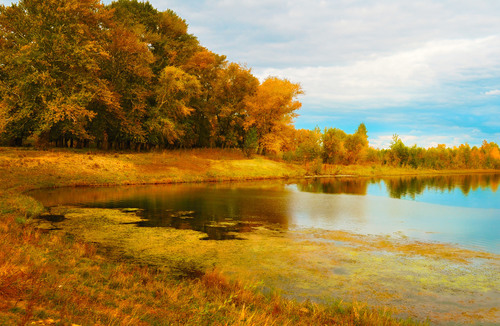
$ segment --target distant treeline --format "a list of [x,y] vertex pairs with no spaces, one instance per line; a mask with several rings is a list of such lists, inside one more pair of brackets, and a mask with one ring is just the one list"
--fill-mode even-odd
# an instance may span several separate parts
[[105,6],[98,0],[22,0],[8,7],[0,6],[0,133],[3,143],[14,146],[22,145],[28,139],[38,146],[79,147],[95,147],[105,149],[132,149],[214,147],[245,147],[249,150],[280,151],[291,137],[295,112],[302,105],[295,99],[302,91],[299,85],[279,78],[269,77],[261,83],[246,66],[226,61],[225,56],[216,54],[201,46],[195,36],[189,34],[186,22],[170,10],[160,12],[149,3],[135,0],[119,0]]
[[500,150],[499,145],[493,142],[484,141],[480,147],[463,144],[457,147],[450,148],[443,144],[430,148],[422,148],[415,145],[410,147],[404,144],[398,135],[394,135],[389,149],[379,149],[369,147],[366,126],[362,123],[354,134],[347,134],[342,130],[334,128],[326,128],[322,133],[320,129],[310,130],[297,130],[295,134],[295,141],[289,151],[283,154],[283,158],[292,161],[315,162],[346,165],[353,164],[374,164],[398,167],[404,167],[432,169],[500,169]]

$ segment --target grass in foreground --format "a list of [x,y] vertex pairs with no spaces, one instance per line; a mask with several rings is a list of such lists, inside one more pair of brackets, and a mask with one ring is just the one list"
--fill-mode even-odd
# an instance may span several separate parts
[[[303,167],[257,158],[250,161],[237,152],[217,150],[198,150],[140,154],[98,153],[71,151],[38,151],[0,148],[0,325],[16,325],[36,324],[119,325],[209,324],[220,325],[230,324],[251,325],[296,325],[327,324],[350,325],[387,325],[416,324],[410,321],[399,321],[359,303],[346,304],[339,302],[326,306],[289,301],[276,296],[265,296],[257,292],[253,286],[228,280],[217,271],[209,271],[194,279],[176,279],[153,268],[112,260],[101,254],[94,245],[75,240],[68,236],[39,230],[30,225],[29,218],[40,214],[44,207],[30,197],[20,195],[22,191],[38,188],[68,186],[212,181],[304,176],[306,171]],[[363,168],[354,172],[348,169],[336,170],[334,174],[347,174],[366,175]]]
[[337,304],[326,306],[288,301],[276,296],[267,297],[257,293],[254,287],[229,280],[215,270],[197,274],[197,279],[176,279],[155,269],[112,260],[100,254],[94,245],[75,240],[68,236],[35,229],[29,222],[29,218],[42,213],[43,207],[31,198],[20,194],[20,191],[37,188],[76,185],[182,182],[299,176],[304,174],[303,168],[262,159],[247,160],[238,153],[227,151],[183,151],[144,154],[90,153],[71,151],[42,152],[0,148],[0,324],[13,325],[38,324],[117,325],[184,324],[201,325],[205,324],[278,325],[342,324],[391,325],[402,324],[381,313],[367,308],[361,304]]
[[[327,306],[289,301],[276,296],[265,296],[257,292],[253,286],[229,280],[215,270],[203,273],[192,279],[176,279],[156,269],[108,259],[100,254],[94,245],[76,240],[61,233],[48,232],[33,228],[29,222],[21,222],[27,214],[36,214],[37,210],[24,206],[24,210],[14,209],[0,217],[0,324],[5,325],[71,325],[223,325],[311,325],[315,324],[360,325],[390,325],[415,324],[409,321],[403,322],[392,319],[382,312],[372,310],[359,303],[347,304],[340,302]],[[22,208],[24,199],[20,197],[17,206]],[[11,197],[11,202],[16,202],[15,198]]]

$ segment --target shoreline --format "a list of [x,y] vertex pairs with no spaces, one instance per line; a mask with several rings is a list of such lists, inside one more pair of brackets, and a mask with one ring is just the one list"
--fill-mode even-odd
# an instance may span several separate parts
[[[90,187],[132,185],[149,185],[160,184],[232,182],[280,179],[346,178],[387,177],[407,176],[412,177],[439,175],[494,174],[500,173],[500,170],[488,169],[457,169],[435,170],[395,167],[376,165],[352,165],[348,166],[323,164],[322,174],[312,174],[305,165],[274,160],[259,156],[249,159],[237,150],[203,149],[139,153],[99,152],[87,152],[79,150],[59,149],[44,151],[29,149],[0,147],[0,191],[11,190],[24,192],[37,189],[67,187]],[[17,183],[12,181],[20,176],[25,179]],[[29,179],[26,175],[30,173],[33,177]],[[13,178],[8,178],[10,172]]]
[[[182,280],[180,285],[163,274],[161,282],[153,279],[160,277],[154,269],[141,272],[151,294],[172,291],[198,298],[190,303],[179,297],[170,303],[173,310],[166,308],[162,297],[148,296],[146,300],[135,285],[137,281],[121,282],[120,278],[133,280],[140,266],[126,261],[113,261],[99,255],[96,245],[64,233],[39,230],[28,221],[44,212],[45,207],[28,195],[27,191],[71,187],[102,187],[191,183],[236,182],[265,180],[314,178],[319,176],[306,176],[308,170],[303,166],[270,160],[262,157],[247,159],[239,152],[218,150],[194,150],[153,153],[86,153],[66,150],[58,151],[40,151],[21,149],[0,148],[0,226],[5,238],[0,240],[0,295],[5,303],[0,305],[0,323],[39,322],[49,320],[85,324],[147,320],[164,320],[193,325],[206,322],[202,307],[214,307],[211,313],[213,318],[220,318],[220,324],[238,323],[242,315],[254,314],[251,324],[259,324],[271,321],[278,323],[315,324],[335,323],[377,325],[421,324],[421,322],[396,319],[358,302],[345,303],[338,302],[332,305],[319,306],[306,302],[295,302],[273,296],[265,296],[255,289],[245,292],[251,285],[228,279],[217,271],[207,271],[197,275],[194,281]],[[424,175],[500,173],[496,170],[446,171],[410,171],[406,169],[378,169],[368,166],[340,167],[334,178],[390,177]],[[146,308],[140,317],[130,313],[128,306],[142,304],[141,299],[157,306],[157,311]],[[2,277],[17,279],[6,293],[3,287]],[[102,293],[109,293],[107,299],[112,306],[102,305]],[[128,303],[121,303],[112,298],[125,296]],[[41,284],[38,295],[30,284]],[[188,311],[177,316],[180,308],[188,306]],[[88,314],[88,310],[100,312],[94,317]],[[244,298],[234,303],[234,295]],[[51,299],[55,294],[62,298],[55,301]],[[183,268],[191,269],[188,260]],[[58,286],[63,283],[69,284],[62,288]],[[220,285],[229,290],[221,291]],[[357,171],[357,176],[348,171]]]

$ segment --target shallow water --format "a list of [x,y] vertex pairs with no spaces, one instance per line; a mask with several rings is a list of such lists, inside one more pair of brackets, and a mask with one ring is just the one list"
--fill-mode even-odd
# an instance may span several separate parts
[[466,175],[423,177],[305,179],[294,181],[270,181],[238,183],[165,185],[97,188],[68,188],[36,191],[31,194],[47,206],[70,204],[102,208],[141,208],[143,220],[137,225],[147,227],[174,227],[180,229],[192,229],[207,233],[207,239],[231,239],[237,237],[234,233],[250,231],[252,226],[265,225],[290,230],[314,228],[326,230],[341,230],[363,234],[395,235],[421,241],[438,241],[469,249],[500,253],[500,194],[497,190],[500,180],[500,174],[485,175]]
[[[56,227],[78,235],[88,241],[115,247],[127,257],[132,257],[142,263],[174,267],[178,265],[216,267],[231,276],[260,282],[264,291],[277,291],[287,297],[327,302],[333,298],[362,301],[376,307],[388,308],[399,317],[429,318],[434,323],[495,325],[500,319],[498,304],[500,298],[499,237],[500,201],[498,189],[500,175],[475,175],[471,176],[387,178],[307,179],[291,181],[261,181],[257,182],[56,189],[35,191],[30,194],[52,208],[52,216],[47,216],[49,229]],[[64,207],[59,205],[75,205],[83,208]],[[461,250],[457,247],[472,249],[477,251]]]

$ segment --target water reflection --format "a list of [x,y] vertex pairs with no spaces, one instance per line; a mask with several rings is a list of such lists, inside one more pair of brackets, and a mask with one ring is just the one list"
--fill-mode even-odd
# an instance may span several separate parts
[[143,227],[173,227],[179,229],[191,229],[206,233],[208,239],[218,240],[229,239],[238,239],[237,234],[247,232],[258,226],[275,224],[288,229],[288,218],[286,214],[288,205],[287,194],[284,190],[285,184],[278,182],[261,182],[257,183],[232,184],[230,183],[218,184],[158,185],[150,186],[134,186],[99,188],[83,188],[47,189],[34,191],[29,194],[40,200],[45,206],[70,205],[80,205],[85,207],[106,208],[139,208],[143,210],[133,212],[144,219],[136,225]]
[[386,183],[389,193],[392,198],[397,198],[408,197],[414,199],[417,195],[421,195],[427,190],[437,190],[450,192],[458,188],[464,195],[468,195],[472,189],[472,191],[479,189],[490,189],[494,192],[496,192],[498,188],[500,180],[500,174],[494,174],[490,175],[462,175],[444,176],[422,177],[411,177],[385,178],[384,181]]
[[318,178],[314,179],[307,179],[296,182],[298,190],[305,192],[319,193],[340,194],[367,195],[368,183],[377,182],[373,179],[359,178]]
[[497,192],[500,175],[486,175],[419,177],[308,179],[293,181],[264,181],[245,183],[231,183],[137,186],[101,188],[71,188],[34,191],[30,194],[47,206],[66,205],[82,205],[86,207],[109,208],[142,208],[137,214],[143,218],[137,225],[143,227],[168,227],[197,230],[206,234],[206,239],[216,240],[244,238],[244,233],[252,231],[256,227],[276,228],[282,230],[313,228],[329,230],[342,230],[366,234],[402,234],[418,240],[456,243],[469,248],[500,252],[500,240],[497,233],[500,226],[500,200]]
[[[500,181],[500,174],[477,174],[473,175],[451,175],[429,176],[409,176],[374,178],[329,178],[307,179],[296,182],[296,186],[299,191],[317,193],[340,194],[365,195],[370,194],[380,195],[380,192],[372,191],[374,185],[378,185],[380,189],[386,189],[388,197],[400,199],[410,199],[415,200],[420,196],[428,192],[444,192],[451,193],[458,190],[465,196],[479,189],[495,193],[498,189]],[[420,201],[426,201],[424,197]]]

